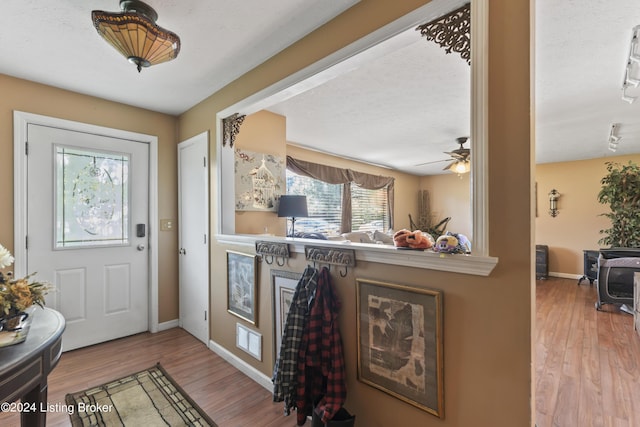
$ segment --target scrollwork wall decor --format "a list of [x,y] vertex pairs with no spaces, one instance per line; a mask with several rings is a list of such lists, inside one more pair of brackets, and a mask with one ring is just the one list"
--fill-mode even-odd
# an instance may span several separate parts
[[312,261],[315,265],[316,263],[320,264],[339,265],[344,267],[344,270],[340,271],[340,277],[346,277],[348,271],[348,267],[354,267],[356,263],[355,251],[351,249],[305,246],[305,256],[308,261]]
[[471,25],[470,2],[460,8],[449,13],[438,19],[419,26],[415,29],[430,41],[434,41],[444,48],[447,54],[454,52],[458,52],[465,61],[470,65],[470,31]]
[[266,241],[256,241],[255,244],[256,253],[260,255],[264,258],[266,263],[270,265],[276,260],[277,265],[281,266],[281,267],[285,265],[286,261],[290,256],[288,245],[287,243],[274,242]]
[[244,120],[246,116],[235,113],[223,119],[223,145],[224,147],[228,141],[230,147],[233,148],[234,143],[236,137],[240,130],[240,127]]

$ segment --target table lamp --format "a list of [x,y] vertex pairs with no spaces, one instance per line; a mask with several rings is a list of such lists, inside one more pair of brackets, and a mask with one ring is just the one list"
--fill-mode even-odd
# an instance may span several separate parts
[[291,233],[286,236],[288,237],[295,237],[295,225],[296,217],[307,217],[308,215],[306,196],[304,195],[282,195],[279,200],[278,217],[292,217],[292,222]]

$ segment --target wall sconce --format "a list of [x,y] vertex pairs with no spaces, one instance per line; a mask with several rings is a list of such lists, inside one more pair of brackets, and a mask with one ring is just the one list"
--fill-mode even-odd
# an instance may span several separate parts
[[552,189],[549,193],[549,200],[550,206],[549,213],[552,217],[556,217],[559,213],[559,211],[557,207],[557,201],[560,196],[560,194],[556,189]]

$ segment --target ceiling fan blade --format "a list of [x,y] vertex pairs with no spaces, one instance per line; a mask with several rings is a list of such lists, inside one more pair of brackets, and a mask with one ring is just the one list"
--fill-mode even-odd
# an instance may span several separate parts
[[456,160],[452,162],[451,162],[445,167],[441,170],[450,170],[451,167],[457,163],[459,162]]
[[457,149],[450,152],[445,152],[445,154],[447,154],[453,157],[454,158],[463,160],[469,156],[470,154],[470,149]]
[[444,162],[449,161],[451,160],[449,159],[444,159],[440,160],[432,161],[416,164],[413,166],[422,166],[431,164]]
[[465,156],[463,154],[455,152],[445,152],[445,154],[447,154],[451,156],[453,158],[459,160],[464,160]]
[[444,162],[450,162],[448,166],[442,170],[447,170],[454,165],[459,162],[467,162],[470,158],[470,148],[464,148],[463,145],[470,138],[466,137],[461,137],[456,139],[459,145],[460,143],[460,148],[453,150],[450,152],[443,152],[452,158],[448,159],[426,162],[414,165],[415,166],[421,166],[435,163]]

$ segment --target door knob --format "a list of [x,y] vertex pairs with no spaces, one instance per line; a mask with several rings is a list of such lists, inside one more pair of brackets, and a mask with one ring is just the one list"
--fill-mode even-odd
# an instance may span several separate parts
[[144,244],[140,244],[137,246],[137,250],[139,251],[143,251],[145,249],[145,245]]

